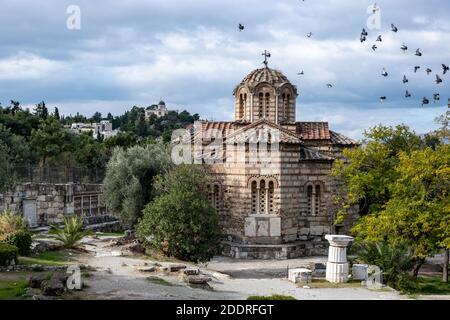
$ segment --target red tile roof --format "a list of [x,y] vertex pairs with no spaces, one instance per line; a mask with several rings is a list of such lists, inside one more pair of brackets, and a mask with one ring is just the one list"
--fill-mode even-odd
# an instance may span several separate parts
[[327,122],[296,122],[296,130],[297,134],[301,135],[303,140],[327,140],[331,139],[329,127]]

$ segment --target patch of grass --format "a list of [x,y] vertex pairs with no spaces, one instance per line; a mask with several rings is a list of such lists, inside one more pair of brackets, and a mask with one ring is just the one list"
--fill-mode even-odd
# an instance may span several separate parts
[[276,294],[272,294],[274,295],[266,296],[250,296],[246,299],[249,300],[297,300],[297,299],[291,296]]
[[48,266],[64,266],[69,265],[73,258],[74,254],[67,251],[47,251],[41,253],[35,257],[19,257],[19,264],[29,265],[36,264]]
[[150,276],[152,277],[148,277],[145,279],[153,284],[155,284],[165,286],[174,286],[176,285],[163,279],[158,277]]
[[433,295],[450,295],[450,283],[442,282],[441,278],[429,276],[421,276],[418,278],[417,289],[412,292],[412,294]]
[[[351,280],[346,283],[333,283],[329,282],[324,279],[313,279],[309,286],[311,289],[316,288],[352,288],[361,287],[361,281],[353,280]],[[298,287],[303,287],[304,284],[299,284]]]
[[25,280],[0,280],[0,300],[15,300],[24,299],[23,295],[24,295],[28,286],[28,282]]

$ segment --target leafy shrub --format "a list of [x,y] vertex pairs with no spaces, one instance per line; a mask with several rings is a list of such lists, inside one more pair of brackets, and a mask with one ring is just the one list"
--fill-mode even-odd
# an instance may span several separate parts
[[50,233],[55,235],[57,239],[63,244],[63,247],[68,248],[74,247],[80,240],[86,236],[91,234],[91,230],[84,230],[84,219],[81,217],[74,216],[70,218],[64,218],[64,227],[61,229],[54,225],[51,228]]
[[25,230],[20,230],[15,233],[11,234],[6,238],[5,242],[12,245],[16,246],[20,255],[27,255],[29,254],[32,242],[32,238],[30,233]]
[[0,243],[0,266],[7,266],[11,264],[11,261],[14,261],[15,265],[18,261],[18,248],[12,245],[5,243]]
[[391,244],[384,242],[380,243],[360,243],[356,245],[356,250],[360,259],[364,262],[369,264],[378,266],[383,272],[383,282],[393,287],[398,290],[403,291],[409,287],[414,287],[414,279],[408,274],[414,267],[417,264],[418,260],[414,255],[411,249],[406,244]]
[[166,255],[189,261],[206,261],[220,252],[220,235],[218,214],[211,205],[206,196],[206,176],[203,170],[194,166],[183,165],[177,167],[167,174],[157,178],[154,187],[159,196],[146,206],[143,217],[138,225],[137,232],[138,238],[143,241],[149,240],[152,245]]
[[0,214],[0,241],[4,241],[8,236],[17,232],[17,231],[24,230],[26,225],[21,215],[15,214],[8,210],[5,211],[1,213]]
[[153,198],[153,178],[157,175],[166,172],[172,165],[170,154],[169,147],[160,142],[154,144],[150,144],[143,147],[139,146],[135,146],[127,149],[116,148],[108,164],[105,178],[103,182],[103,200],[114,216],[118,218],[125,227],[129,228],[133,227],[142,215],[142,211],[146,204],[150,202]]

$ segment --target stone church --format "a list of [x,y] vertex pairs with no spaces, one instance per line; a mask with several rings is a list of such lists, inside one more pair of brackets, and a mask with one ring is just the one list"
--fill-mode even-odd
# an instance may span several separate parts
[[[333,197],[339,187],[330,174],[334,159],[342,157],[342,149],[355,147],[355,141],[330,129],[328,122],[297,122],[296,111],[297,88],[279,71],[269,68],[266,59],[265,67],[252,71],[235,88],[233,92],[235,103],[235,120],[230,122],[199,122],[190,128],[190,143],[196,161],[200,157],[212,177],[208,186],[210,200],[220,215],[220,220],[224,236],[224,254],[236,258],[283,259],[326,254],[329,243],[323,238],[326,234],[343,232],[347,225],[335,226],[333,222],[336,214]],[[209,158],[221,161],[205,161]]]

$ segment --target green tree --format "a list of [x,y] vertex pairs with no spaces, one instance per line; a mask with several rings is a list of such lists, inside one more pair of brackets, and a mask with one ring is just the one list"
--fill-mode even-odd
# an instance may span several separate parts
[[42,165],[46,165],[48,160],[50,159],[54,162],[60,161],[63,153],[69,151],[72,145],[73,138],[71,134],[60,124],[62,123],[51,117],[41,121],[39,128],[32,131],[31,140],[31,145],[40,156]]
[[0,141],[0,192],[7,190],[8,188],[12,186],[14,179],[14,173],[12,169],[12,160],[10,154],[10,149],[5,144]]
[[36,105],[35,112],[36,116],[44,120],[47,119],[48,115],[48,110],[46,106],[44,101],[43,101]]
[[152,198],[153,177],[169,169],[172,165],[169,147],[159,142],[154,144],[149,144],[144,147],[137,146],[126,149],[116,148],[107,166],[106,175],[103,184],[103,198],[108,207],[116,217],[120,219],[123,224],[128,227],[132,227],[141,215],[144,207]]
[[150,239],[151,245],[165,253],[166,255],[189,261],[206,261],[220,252],[220,241],[219,216],[208,200],[206,187],[207,183],[207,176],[202,168],[191,165],[182,165],[177,167],[163,176],[159,176],[155,183],[155,190],[158,195],[153,201],[146,206],[143,217],[140,221],[137,230],[138,237],[143,240]]
[[396,126],[395,128],[379,125],[365,132],[361,148],[356,148],[344,150],[344,155],[347,160],[337,160],[334,164],[332,175],[345,185],[341,190],[342,193],[336,197],[339,208],[338,216],[336,222],[342,222],[346,215],[348,209],[355,205],[360,207],[361,214],[368,214],[380,211],[390,198],[391,194],[389,188],[390,184],[398,179],[398,174],[394,167],[399,163],[398,155],[401,151],[408,153],[419,149],[422,144],[420,137],[403,125]]
[[358,239],[367,242],[374,242],[383,241],[394,245],[400,242],[405,242],[409,245],[418,261],[414,269],[414,275],[417,276],[420,267],[427,257],[435,253],[440,249],[450,249],[450,145],[441,145],[434,150],[430,148],[414,151],[410,153],[403,152],[399,154],[399,162],[395,168],[396,180],[388,186],[391,193],[391,198],[379,212],[363,217],[353,229]]
[[89,133],[83,133],[75,137],[73,149],[72,153],[77,164],[77,165],[90,170],[95,171],[99,174],[103,172],[105,168],[109,158],[105,145],[96,139]]
[[92,122],[96,123],[100,123],[100,122],[102,119],[102,114],[99,112],[95,112],[91,119],[92,121]]
[[60,117],[59,110],[56,106],[54,110],[53,116],[56,120],[60,120],[61,119]]
[[104,143],[109,150],[113,149],[116,147],[128,148],[133,146],[137,144],[138,138],[134,133],[130,132],[119,132],[118,134],[110,138],[105,140]]

